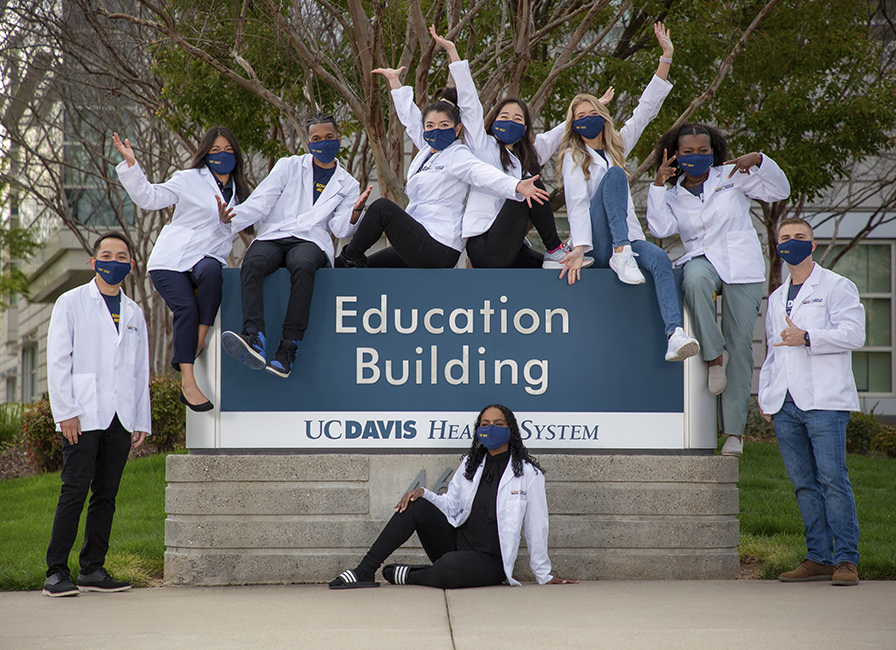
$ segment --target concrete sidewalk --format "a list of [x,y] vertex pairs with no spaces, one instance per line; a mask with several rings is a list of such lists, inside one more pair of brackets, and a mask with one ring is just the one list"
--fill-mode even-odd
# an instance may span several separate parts
[[555,648],[746,649],[806,649],[896,648],[896,582],[863,582],[859,587],[836,587],[823,583],[784,584],[771,581],[629,581],[625,582],[591,582],[569,586],[494,587],[447,592],[423,587],[395,587],[387,584],[378,589],[332,591],[322,585],[139,589],[119,594],[85,593],[75,598],[49,599],[36,592],[0,592],[0,649],[9,650],[61,648],[101,650],[203,650],[316,648],[447,650]]

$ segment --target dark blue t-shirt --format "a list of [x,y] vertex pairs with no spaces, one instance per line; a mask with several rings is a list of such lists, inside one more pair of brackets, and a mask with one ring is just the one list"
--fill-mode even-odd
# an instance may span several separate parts
[[105,301],[117,330],[119,329],[121,296],[120,290],[116,295],[112,296],[104,294],[101,294]]
[[792,307],[802,285],[800,284],[791,284],[788,290],[788,293],[785,310],[788,317],[791,313]]
[[313,196],[313,203],[315,203],[324,190],[327,184],[332,177],[336,169],[335,165],[330,168],[324,168],[316,164],[313,164],[313,185],[314,189]]

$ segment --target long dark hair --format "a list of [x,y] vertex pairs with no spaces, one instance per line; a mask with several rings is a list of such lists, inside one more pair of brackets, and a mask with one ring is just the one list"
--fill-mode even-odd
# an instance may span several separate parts
[[206,167],[206,156],[219,136],[225,137],[233,148],[236,159],[236,165],[231,173],[234,183],[234,187],[237,203],[244,201],[252,191],[245,174],[245,167],[242,152],[235,136],[231,130],[222,126],[212,126],[204,136],[199,145],[197,152],[189,167],[193,169],[200,169]]
[[449,115],[456,125],[461,123],[460,111],[457,105],[458,97],[456,88],[452,87],[447,87],[437,91],[435,95],[433,103],[428,104],[422,111],[422,118],[424,122],[428,114],[435,111],[439,112],[443,112]]
[[[474,429],[478,429],[485,411],[491,408],[497,408],[502,412],[510,430],[509,448],[511,455],[511,463],[514,476],[518,477],[523,475],[523,461],[527,462],[543,474],[545,473],[534,457],[532,457],[523,443],[517,421],[512,411],[504,405],[498,404],[492,404],[483,408],[477,417]],[[473,440],[465,464],[464,477],[468,480],[472,481],[478,468],[488,451],[484,445],[480,442],[474,430]]]
[[[534,147],[534,137],[530,112],[527,105],[521,99],[509,97],[502,100],[491,110],[485,120],[485,132],[493,137],[492,128],[497,117],[505,106],[512,103],[519,105],[523,113],[526,133],[520,140],[512,145],[512,151],[520,161],[522,170],[532,176],[539,175],[540,167],[537,153]],[[500,151],[500,158],[504,172],[511,170],[511,159],[507,148],[501,144]]]
[[[654,159],[654,167],[658,170],[662,164],[664,151],[668,159],[672,157],[678,150],[679,139],[683,136],[694,135],[705,135],[709,137],[713,155],[713,166],[721,166],[728,158],[728,147],[724,136],[715,128],[705,124],[697,123],[684,123],[677,128],[669,131],[661,137],[655,150]],[[667,181],[674,184],[683,172],[680,167],[676,167],[675,172]]]

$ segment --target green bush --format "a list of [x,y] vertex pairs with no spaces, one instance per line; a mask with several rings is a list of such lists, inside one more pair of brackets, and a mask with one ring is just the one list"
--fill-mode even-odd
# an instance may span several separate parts
[[0,405],[0,448],[18,443],[21,439],[22,431],[23,406],[19,403],[6,403]]
[[846,430],[846,448],[848,453],[862,454],[867,455],[871,450],[873,442],[877,437],[882,425],[874,414],[874,408],[870,413],[856,412],[852,412]]
[[152,420],[152,434],[147,440],[148,444],[159,454],[185,448],[186,415],[186,407],[179,400],[181,385],[175,376],[169,375],[153,377],[150,381],[150,385]]
[[885,455],[891,458],[896,458],[896,426],[883,424],[879,428],[878,432],[871,444],[871,451]]
[[62,445],[62,434],[56,431],[56,424],[53,418],[49,400],[45,398],[24,407],[22,431],[27,454],[32,464],[41,472],[52,472],[60,470],[63,464]]

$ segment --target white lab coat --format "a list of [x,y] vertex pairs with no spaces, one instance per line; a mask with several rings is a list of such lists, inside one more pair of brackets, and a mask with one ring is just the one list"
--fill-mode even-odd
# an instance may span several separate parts
[[[584,253],[593,250],[593,243],[590,213],[590,204],[604,175],[613,163],[612,158],[606,153],[609,163],[596,152],[588,148],[592,160],[589,167],[590,178],[586,180],[581,165],[574,162],[570,151],[566,151],[562,157],[561,166],[567,212],[570,228],[570,246],[584,246]],[[664,101],[672,87],[671,83],[654,75],[644,90],[632,115],[619,131],[624,145],[624,152],[627,157],[640,138],[647,125],[657,116]],[[630,190],[627,197],[628,206],[627,211],[628,237],[630,241],[646,240],[636,214]]]
[[[458,94],[458,104],[464,129],[464,138],[467,145],[477,157],[504,172],[499,151],[506,146],[485,131],[484,114],[467,60],[450,63],[449,69],[455,82]],[[471,187],[463,217],[462,238],[466,239],[486,232],[494,222],[506,199],[486,189]],[[562,122],[548,132],[536,135],[534,145],[538,158],[539,165],[544,165],[556,152],[561,142],[566,122]],[[523,178],[521,164],[512,151],[508,150],[512,167],[505,172],[519,181]]]
[[[413,89],[407,85],[391,91],[398,118],[406,128],[407,133],[419,152],[408,167],[406,191],[410,202],[405,211],[423,226],[433,239],[457,251],[462,251],[464,246],[461,236],[465,197],[470,186],[485,188],[503,199],[525,200],[516,190],[517,179],[482,161],[465,145],[458,139],[446,148],[431,155],[431,148],[423,138],[422,113],[413,101]],[[420,172],[425,162],[428,168],[425,172]]]
[[264,241],[294,237],[315,243],[327,256],[332,267],[334,259],[334,249],[330,233],[339,239],[351,237],[358,228],[350,222],[353,207],[360,194],[359,183],[337,162],[336,169],[317,201],[313,204],[313,155],[307,154],[281,158],[268,175],[256,188],[247,200],[236,206],[231,224],[234,233],[256,224],[256,239]]
[[150,408],[148,336],[142,309],[121,291],[120,319],[118,332],[95,280],[62,294],[54,305],[48,331],[47,362],[50,403],[57,430],[61,421],[79,417],[82,431],[103,430],[109,427],[116,412],[125,430],[151,432],[151,413]]
[[750,216],[750,199],[773,201],[785,199],[790,193],[789,182],[780,167],[768,155],[763,155],[761,166],[752,168],[749,175],[738,172],[728,179],[733,165],[712,167],[704,184],[702,201],[683,187],[684,176],[670,189],[653,185],[649,188],[646,215],[649,229],[656,238],[663,238],[678,233],[687,252],[673,264],[678,268],[696,256],[705,255],[725,284],[761,283],[765,278],[765,264],[761,245]]
[[[211,171],[206,167],[177,171],[168,182],[151,185],[138,163],[129,168],[123,160],[116,168],[119,179],[133,202],[143,210],[161,210],[172,205],[177,204],[171,223],[165,225],[158,236],[147,264],[147,270],[168,270],[182,272],[188,271],[206,255],[225,265],[232,248],[232,237],[230,224],[220,224],[216,196],[223,200],[223,196]],[[233,206],[236,199],[235,194],[228,205]]]
[[788,326],[785,319],[787,295],[791,284],[790,277],[769,296],[766,323],[768,353],[760,371],[758,397],[760,407],[764,413],[775,414],[782,408],[788,389],[796,406],[802,410],[826,410],[855,411],[859,409],[859,401],[851,364],[851,351],[863,347],[865,338],[865,316],[856,286],[849,280],[816,264],[810,275],[801,287],[794,301],[790,318],[798,328],[808,330],[811,346],[773,346],[781,341],[780,333]]
[[[507,582],[514,587],[521,584],[511,576],[519,549],[521,528],[525,535],[530,558],[530,567],[540,585],[552,580],[550,560],[547,553],[548,531],[548,515],[544,475],[527,462],[523,462],[523,475],[519,477],[513,475],[512,458],[508,463],[499,483],[496,508],[499,543]],[[484,470],[484,457],[471,482],[464,477],[465,456],[453,476],[446,493],[441,495],[424,488],[424,497],[442,511],[452,526],[459,527],[467,520]]]

